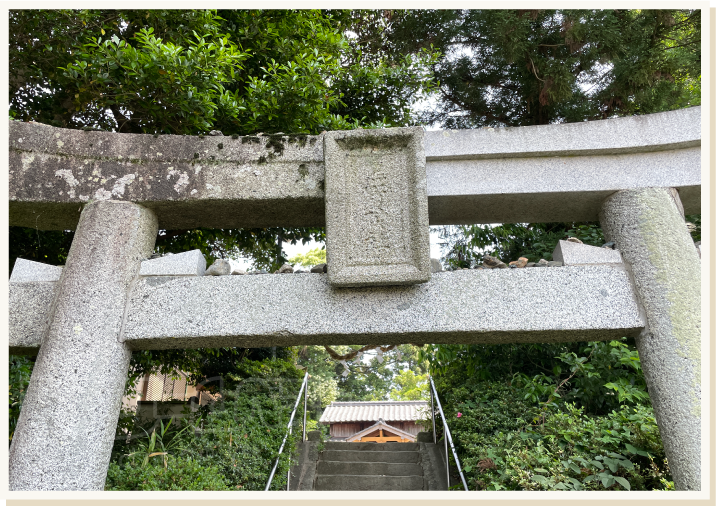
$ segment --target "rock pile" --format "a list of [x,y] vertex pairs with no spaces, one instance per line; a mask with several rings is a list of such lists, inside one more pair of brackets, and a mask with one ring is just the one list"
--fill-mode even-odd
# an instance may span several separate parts
[[[220,276],[229,275],[253,275],[268,274],[268,272],[264,270],[259,270],[250,272],[237,268],[232,270],[230,263],[226,260],[217,260],[206,270],[204,275]],[[294,267],[289,264],[285,264],[272,274],[285,274],[292,273],[299,274],[308,273],[309,271],[305,270],[294,270]],[[319,265],[312,267],[310,271],[311,273],[327,273],[327,264],[319,264]]]
[[497,258],[486,254],[483,258],[483,264],[476,267],[475,269],[495,269],[518,268],[541,267],[561,267],[564,263],[557,261],[548,261],[544,259],[541,259],[537,262],[529,262],[526,257],[520,257],[518,260],[512,261],[508,264],[506,264]]

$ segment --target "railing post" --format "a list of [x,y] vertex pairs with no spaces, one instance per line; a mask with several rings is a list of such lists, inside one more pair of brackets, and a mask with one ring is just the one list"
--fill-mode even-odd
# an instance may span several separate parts
[[446,462],[447,484],[447,488],[449,489],[450,487],[450,483],[449,462],[449,453],[448,449],[447,430],[445,430],[445,426],[446,426],[445,420],[443,420],[444,422],[444,442],[445,446]]
[[[288,437],[291,432],[293,420],[305,387],[307,387],[308,373],[306,372],[292,412],[290,418],[288,425],[286,434],[279,449],[277,457],[271,472],[266,486],[264,491],[268,491],[270,487],[278,465],[280,457]],[[290,475],[290,465],[289,467],[289,477]]]
[[435,421],[435,417],[434,398],[432,389],[431,387],[430,392],[431,412],[433,435],[434,444],[438,443],[437,442],[437,439]]
[[445,416],[440,403],[434,384],[431,377],[429,377],[429,382],[442,419],[444,427],[444,437],[446,449],[447,484],[449,489],[450,478],[449,477],[449,454],[447,449],[448,441],[449,441],[452,452],[455,459],[457,468],[464,487],[467,492],[469,490],[461,468],[458,456],[452,440]]
[[303,432],[302,441],[306,441],[306,423],[307,405],[308,389],[308,385],[307,381],[306,381],[304,393],[304,406],[303,427]]

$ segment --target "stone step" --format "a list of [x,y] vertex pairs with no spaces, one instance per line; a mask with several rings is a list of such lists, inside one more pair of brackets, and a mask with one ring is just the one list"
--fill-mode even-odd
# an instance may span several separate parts
[[415,463],[397,463],[375,462],[361,462],[329,461],[322,460],[317,463],[317,472],[318,476],[335,475],[371,475],[394,476],[402,476],[417,475],[422,477],[423,473],[422,465]]
[[411,475],[409,476],[388,476],[366,475],[352,475],[322,476],[320,475],[315,478],[314,490],[321,491],[337,490],[350,491],[361,491],[378,490],[383,491],[394,490],[398,491],[411,490],[423,490],[423,477]]
[[352,450],[325,450],[319,455],[319,460],[324,461],[370,462],[401,463],[419,463],[419,451],[374,451]]
[[372,451],[388,451],[392,452],[411,451],[418,451],[419,449],[418,443],[400,443],[394,442],[382,443],[360,442],[351,443],[341,442],[326,442],[324,450],[349,450]]

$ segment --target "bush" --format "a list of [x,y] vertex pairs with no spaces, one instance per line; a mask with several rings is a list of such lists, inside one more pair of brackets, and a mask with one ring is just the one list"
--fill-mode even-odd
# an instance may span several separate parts
[[192,457],[167,455],[166,468],[161,458],[146,465],[142,465],[140,460],[129,461],[120,466],[117,462],[111,462],[108,471],[105,490],[204,490],[231,490],[216,466],[204,465]]
[[473,381],[448,390],[442,379],[444,395],[443,405],[470,490],[605,490],[609,489],[646,490],[673,488],[652,408],[648,405],[622,406],[607,415],[596,416],[584,414],[584,408],[557,398],[546,410],[531,402],[531,396],[515,384],[506,382]]
[[[180,419],[166,424],[161,422],[159,427],[134,427],[132,433],[141,437],[121,437],[125,433],[119,428],[108,479],[108,490],[127,490],[134,486],[139,490],[180,490],[183,485],[189,490],[264,490],[286,431],[288,422],[304,373],[296,369],[291,361],[266,359],[262,361],[244,360],[236,364],[233,371],[223,376],[223,389],[214,391],[220,400]],[[302,413],[294,418],[293,433],[288,438],[271,486],[272,491],[285,488],[290,457],[301,434]]]

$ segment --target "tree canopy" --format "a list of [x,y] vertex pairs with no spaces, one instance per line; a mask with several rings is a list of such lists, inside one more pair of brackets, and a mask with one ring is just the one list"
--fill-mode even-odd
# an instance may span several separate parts
[[400,12],[383,36],[400,52],[408,53],[429,47],[436,49],[443,55],[432,68],[440,85],[436,105],[420,119],[430,124],[440,124],[444,128],[472,128],[484,126],[520,126],[602,119],[617,116],[652,113],[700,104],[700,26],[701,14],[699,10],[629,10],[615,9],[593,10],[515,10],[415,10]]

